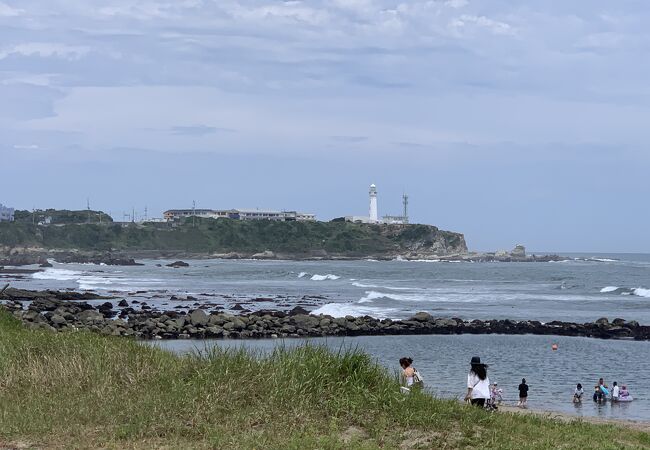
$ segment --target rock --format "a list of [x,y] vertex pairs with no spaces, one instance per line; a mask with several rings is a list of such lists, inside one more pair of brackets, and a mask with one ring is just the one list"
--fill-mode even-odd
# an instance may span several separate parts
[[412,316],[410,320],[412,321],[421,322],[429,322],[433,321],[433,316],[431,316],[431,314],[424,312],[419,312]]
[[297,328],[306,329],[314,328],[319,326],[319,320],[317,317],[304,314],[298,314],[300,315],[295,315],[291,317],[291,321]]
[[128,307],[129,305],[128,301],[127,301],[124,299],[122,299],[118,304],[119,307]]
[[189,267],[189,264],[183,261],[176,261],[166,265],[168,267],[176,268],[185,267]]
[[56,325],[61,325],[66,323],[67,322],[65,318],[63,316],[55,314],[50,318],[50,322]]
[[602,326],[605,326],[609,325],[609,322],[607,318],[599,318],[599,319],[595,321],[595,324]]
[[77,314],[77,319],[81,321],[82,322],[94,322],[103,321],[104,319],[103,315],[97,311],[93,310],[86,310]]
[[49,268],[53,267],[53,265],[47,261],[43,262],[44,263],[39,264],[39,267],[44,268]]
[[290,316],[291,316],[303,314],[309,314],[309,311],[308,311],[304,308],[300,306],[297,306],[288,312],[289,317]]
[[198,309],[196,309],[189,314],[189,319],[191,324],[195,326],[204,326],[208,323],[209,319],[208,315],[206,314],[204,310]]
[[267,259],[265,260],[272,259],[276,259],[276,254],[273,252],[268,250],[263,252],[254,254],[250,257],[253,259]]

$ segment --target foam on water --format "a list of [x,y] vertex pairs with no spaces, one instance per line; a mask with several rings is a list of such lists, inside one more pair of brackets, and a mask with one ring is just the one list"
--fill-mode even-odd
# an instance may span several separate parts
[[601,289],[600,292],[603,293],[613,292],[619,289],[619,287],[615,286],[608,286]]
[[599,291],[602,293],[611,293],[629,296],[630,295],[648,298],[650,298],[650,289],[645,288],[641,287],[635,288],[625,288],[613,286],[606,286]]
[[328,315],[333,317],[358,316],[370,315],[373,317],[381,319],[392,317],[393,313],[398,310],[394,308],[383,308],[365,307],[355,303],[328,303],[311,312],[316,315],[321,314]]
[[642,297],[650,298],[650,289],[642,288],[637,288],[632,291],[634,295]]
[[341,277],[336,275],[331,274],[323,275],[315,274],[310,278],[313,281],[338,280]]
[[65,269],[47,268],[45,271],[32,274],[32,278],[42,280],[70,281],[76,280],[80,276],[82,275],[82,272],[71,270]]

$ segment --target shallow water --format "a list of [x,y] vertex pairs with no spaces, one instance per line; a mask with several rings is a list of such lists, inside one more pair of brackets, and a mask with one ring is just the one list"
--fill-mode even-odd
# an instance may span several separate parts
[[[326,345],[336,350],[342,347],[361,348],[389,369],[397,370],[399,357],[408,356],[414,358],[414,365],[422,374],[428,389],[438,396],[446,398],[461,398],[466,391],[466,377],[471,357],[476,355],[489,364],[488,377],[503,389],[505,404],[515,404],[518,396],[517,386],[524,376],[529,384],[529,408],[556,411],[582,416],[650,421],[650,398],[645,381],[650,370],[650,344],[645,342],[603,340],[584,338],[543,336],[467,335],[439,336],[393,336],[332,338],[251,340],[159,341],[150,344],[179,353],[201,350],[214,346],[270,351],[276,346],[292,347],[307,342]],[[590,397],[599,377],[603,377],[609,386],[615,381],[622,385],[626,384],[635,400],[625,404],[595,404]],[[573,391],[577,382],[582,383],[585,393],[583,403],[577,406],[572,403]],[[558,351],[550,350],[553,343],[558,343]]]

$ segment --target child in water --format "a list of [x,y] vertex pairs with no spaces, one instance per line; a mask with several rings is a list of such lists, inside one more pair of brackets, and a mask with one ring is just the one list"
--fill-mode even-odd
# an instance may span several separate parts
[[623,385],[620,390],[619,393],[619,399],[623,401],[627,401],[629,399],[630,395],[630,394],[626,386],[627,385]]
[[604,395],[600,388],[600,385],[596,385],[594,389],[593,400],[595,402],[602,402],[604,399]]
[[581,403],[583,394],[584,394],[584,390],[581,384],[582,383],[578,383],[575,389],[573,398],[573,402],[576,403]]

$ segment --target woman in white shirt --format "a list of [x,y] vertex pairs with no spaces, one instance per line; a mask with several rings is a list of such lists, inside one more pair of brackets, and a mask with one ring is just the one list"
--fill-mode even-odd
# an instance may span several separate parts
[[484,407],[486,400],[490,398],[490,383],[487,374],[487,365],[481,363],[480,357],[476,356],[471,358],[471,368],[468,374],[467,385],[468,390],[465,399],[466,401],[470,401],[474,405]]

